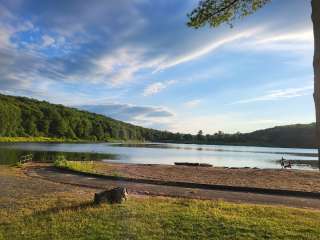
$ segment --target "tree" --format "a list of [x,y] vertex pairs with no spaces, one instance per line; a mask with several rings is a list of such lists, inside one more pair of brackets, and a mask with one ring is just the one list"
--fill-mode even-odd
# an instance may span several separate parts
[[125,128],[121,127],[119,131],[119,137],[120,139],[127,140],[128,138],[127,133]]
[[93,124],[93,127],[92,134],[96,136],[98,140],[102,140],[104,137],[104,131],[102,126],[100,122],[97,122]]
[[201,130],[199,130],[197,135],[197,139],[200,143],[201,142],[204,140],[203,131]]
[[50,132],[54,135],[52,136],[60,137],[64,137],[67,132],[68,128],[67,124],[66,124],[65,120],[60,117],[61,118],[55,118],[50,124]]
[[41,119],[38,122],[38,127],[39,131],[44,135],[42,136],[47,136],[49,135],[50,125],[50,121],[47,119],[43,119],[45,118]]
[[[201,0],[197,8],[196,8],[188,15],[189,21],[187,23],[189,27],[198,28],[208,25],[212,27],[217,27],[223,23],[228,23],[231,27],[234,20],[250,15],[272,0]],[[314,98],[316,114],[316,128],[317,142],[319,166],[320,171],[320,0],[311,0],[312,12],[312,18],[314,34],[314,57],[313,61],[314,73]]]

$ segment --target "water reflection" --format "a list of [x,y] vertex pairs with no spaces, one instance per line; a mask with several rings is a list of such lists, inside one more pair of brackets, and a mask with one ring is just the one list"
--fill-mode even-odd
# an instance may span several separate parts
[[144,144],[119,144],[97,143],[76,144],[66,143],[57,144],[55,143],[12,143],[8,144],[0,144],[0,163],[15,162],[22,154],[33,153],[35,157],[36,161],[53,161],[57,155],[63,153],[67,159],[76,160],[103,160],[129,163],[148,164],[174,164],[174,162],[192,162],[207,163],[221,167],[247,167],[270,168],[281,168],[279,160],[283,157],[288,160],[292,160],[293,168],[298,169],[307,169],[309,170],[317,168],[318,164],[315,149],[300,149],[278,148],[255,147],[237,146],[227,146],[184,144],[160,144],[156,143]]
[[13,164],[17,162],[23,156],[28,154],[32,154],[32,160],[35,162],[52,162],[59,158],[63,155],[63,158],[67,160],[88,161],[96,161],[110,159],[117,159],[117,155],[113,154],[88,153],[76,152],[51,151],[31,151],[18,149],[6,148],[0,148],[0,164]]
[[[279,148],[263,147],[241,146],[229,146],[203,145],[205,147],[200,147],[194,144],[178,144],[156,143],[144,143],[142,144],[114,144],[114,146],[123,147],[128,147],[151,148],[165,148],[185,150],[191,150],[206,151],[210,151],[237,152],[260,153],[271,153],[285,155],[303,156],[310,157],[317,157],[317,153],[315,149],[297,149]],[[301,150],[302,152],[296,152]],[[304,153],[303,151],[308,151]]]

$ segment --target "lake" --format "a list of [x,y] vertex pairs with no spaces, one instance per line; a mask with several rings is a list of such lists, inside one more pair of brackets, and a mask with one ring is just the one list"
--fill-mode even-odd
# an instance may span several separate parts
[[149,164],[174,164],[174,162],[192,162],[207,163],[221,167],[281,168],[279,160],[283,157],[288,160],[292,161],[294,169],[313,170],[317,169],[317,153],[316,149],[281,148],[234,146],[183,144],[164,144],[160,143],[138,144],[122,144],[100,143],[0,143],[0,163],[4,164],[13,163],[19,160],[21,155],[32,153],[36,161],[52,161],[58,156],[62,155],[71,160],[99,160],[126,163]]

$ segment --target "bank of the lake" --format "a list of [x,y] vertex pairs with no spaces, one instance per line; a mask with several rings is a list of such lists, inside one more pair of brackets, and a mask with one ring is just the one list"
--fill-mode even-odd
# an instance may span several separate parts
[[113,163],[108,163],[89,161],[56,161],[54,166],[69,169],[75,171],[93,173],[97,175],[108,176],[116,176],[130,179],[145,180],[156,180],[164,182],[178,182],[215,185],[256,188],[284,190],[307,192],[320,192],[320,172],[314,171],[268,169],[236,168],[202,167],[195,167],[158,164],[154,165],[150,164],[135,164]]
[[30,142],[37,143],[70,143],[85,142],[84,140],[76,139],[57,138],[47,137],[0,137],[0,143],[26,143]]
[[109,138],[104,141],[100,141],[87,139],[76,139],[66,138],[46,137],[0,137],[0,143],[51,143],[101,143],[105,142],[110,143],[122,143],[133,144],[146,143],[146,141],[132,140],[126,140]]

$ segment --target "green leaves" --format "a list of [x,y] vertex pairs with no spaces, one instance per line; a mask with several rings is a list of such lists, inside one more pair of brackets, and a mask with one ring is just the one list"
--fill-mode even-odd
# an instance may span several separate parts
[[223,23],[227,23],[231,27],[234,20],[250,15],[262,7],[266,4],[272,0],[200,0],[198,7],[193,10],[188,16],[189,20],[187,24],[189,27],[198,28],[205,26],[207,24],[211,27],[217,27]]

